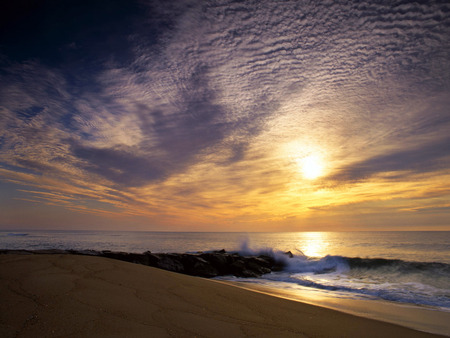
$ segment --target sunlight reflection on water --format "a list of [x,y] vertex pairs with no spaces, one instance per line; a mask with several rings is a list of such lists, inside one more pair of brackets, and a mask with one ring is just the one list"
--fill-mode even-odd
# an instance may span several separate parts
[[298,247],[301,252],[305,255],[309,257],[322,257],[328,254],[328,250],[330,245],[328,236],[329,237],[328,233],[324,232],[307,232],[303,233],[296,233],[296,240],[298,243]]

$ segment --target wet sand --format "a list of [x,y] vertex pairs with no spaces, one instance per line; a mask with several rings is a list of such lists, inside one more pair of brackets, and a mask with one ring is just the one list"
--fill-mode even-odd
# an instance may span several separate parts
[[423,306],[393,302],[377,299],[350,298],[345,293],[333,292],[322,290],[313,290],[307,287],[300,287],[288,289],[284,288],[276,288],[272,286],[251,283],[225,281],[223,282],[246,289],[270,295],[313,305],[328,308],[358,316],[391,323],[421,331],[434,333],[446,336],[450,336],[450,312],[445,311],[441,311],[433,307]]
[[426,337],[433,337],[434,335],[379,321],[363,318],[324,308],[247,290],[215,281],[178,274],[154,268],[98,257],[54,254],[50,255],[0,255],[0,337],[182,337]]

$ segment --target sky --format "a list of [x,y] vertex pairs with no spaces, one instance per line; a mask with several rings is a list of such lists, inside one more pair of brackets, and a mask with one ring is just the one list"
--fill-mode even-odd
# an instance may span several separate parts
[[0,229],[73,229],[183,231],[291,231],[450,230],[450,3],[446,1],[377,0],[373,1],[188,0],[184,1],[19,0],[0,3]]

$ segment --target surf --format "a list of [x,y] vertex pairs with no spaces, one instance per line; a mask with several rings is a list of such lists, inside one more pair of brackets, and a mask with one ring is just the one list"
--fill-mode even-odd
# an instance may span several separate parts
[[336,255],[327,255],[323,257],[308,257],[298,248],[293,250],[295,254],[290,251],[283,251],[270,248],[252,249],[248,240],[243,240],[237,252],[242,255],[269,255],[284,265],[282,271],[272,272],[250,282],[262,284],[277,284],[277,287],[288,288],[296,285],[313,289],[340,292],[351,298],[372,298],[402,303],[436,307],[446,311],[450,311],[450,264],[435,262],[412,262],[398,259],[349,257]]

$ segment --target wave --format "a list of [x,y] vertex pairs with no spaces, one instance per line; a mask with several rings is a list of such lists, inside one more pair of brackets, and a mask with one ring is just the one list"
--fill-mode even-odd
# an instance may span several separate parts
[[352,269],[384,269],[389,268],[393,269],[407,273],[416,272],[424,273],[429,272],[436,272],[450,274],[450,264],[443,263],[437,262],[410,262],[397,259],[369,258],[349,258],[343,257]]
[[333,275],[332,278],[325,278],[315,279],[314,276],[306,275],[289,275],[285,273],[273,273],[265,276],[258,280],[255,279],[249,282],[261,284],[269,284],[273,283],[279,288],[293,289],[291,285],[333,292],[336,296],[360,299],[379,299],[396,302],[427,306],[437,307],[446,311],[450,311],[450,297],[449,290],[435,287],[425,283],[413,282],[412,281],[405,283],[399,281],[385,280],[381,281],[376,279],[362,278],[350,278],[340,275]]
[[298,255],[294,254],[290,251],[285,252],[269,248],[259,249],[255,250],[250,248],[247,239],[241,243],[240,249],[236,252],[244,256],[253,255],[269,255],[285,265],[285,270],[292,272],[312,272],[317,274],[335,272],[342,272],[352,270],[387,270],[406,273],[431,273],[448,274],[450,277],[450,264],[438,262],[412,262],[399,259],[372,258],[349,257],[334,255],[327,255],[321,258],[307,257],[302,251],[297,249]]
[[328,255],[321,258],[308,257],[298,250],[299,254],[295,255],[290,252],[277,251],[272,249],[252,250],[245,244],[238,253],[245,255],[254,255],[263,254],[272,256],[284,265],[284,269],[279,272],[273,272],[267,275],[263,275],[259,281],[254,280],[253,282],[260,283],[266,281],[288,283],[315,289],[342,292],[363,297],[373,297],[391,301],[438,307],[450,311],[450,264],[438,262],[412,262],[399,259],[349,257]]
[[287,262],[286,270],[292,272],[311,272],[319,274],[334,272],[348,272],[354,270],[361,271],[379,271],[384,273],[425,274],[435,273],[439,275],[447,275],[450,279],[450,264],[435,262],[412,262],[396,259],[372,258],[347,257],[341,256],[334,256],[328,255],[318,259],[305,256],[295,256],[283,261]]
[[27,233],[8,233],[5,235],[10,236],[16,236],[21,237],[30,235]]

